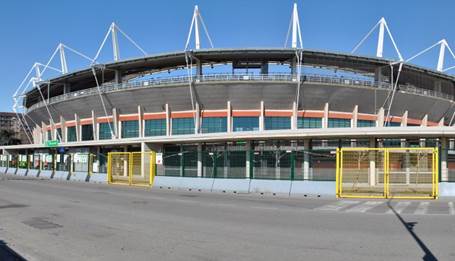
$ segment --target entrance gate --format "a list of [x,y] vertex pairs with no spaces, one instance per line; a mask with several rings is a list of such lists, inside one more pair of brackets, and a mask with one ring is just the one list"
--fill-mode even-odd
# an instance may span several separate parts
[[346,198],[397,198],[420,199],[436,199],[438,195],[438,148],[342,148],[337,150],[336,165],[336,193],[337,197]]
[[112,152],[108,154],[108,184],[114,184],[133,185],[140,186],[152,186],[154,180],[156,168],[156,152]]

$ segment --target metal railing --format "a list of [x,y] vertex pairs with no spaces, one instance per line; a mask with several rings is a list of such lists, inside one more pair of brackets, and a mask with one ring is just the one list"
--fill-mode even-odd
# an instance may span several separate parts
[[[271,74],[210,74],[190,77],[186,76],[154,78],[142,81],[135,81],[120,83],[106,83],[100,86],[102,93],[106,93],[137,88],[151,88],[157,86],[183,84],[187,83],[191,80],[197,83],[210,82],[297,82],[297,76],[290,74]],[[320,83],[324,84],[363,87],[386,89],[391,89],[391,84],[387,82],[379,82],[370,80],[333,76],[309,74],[301,75],[301,80],[306,83]],[[68,93],[53,97],[48,100],[47,104],[52,104],[63,101],[88,96],[95,95],[99,92],[96,87]],[[453,99],[452,95],[425,89],[418,88],[410,85],[399,85],[398,90],[408,93],[448,99]],[[44,100],[29,107],[26,111],[30,111],[45,105]]]

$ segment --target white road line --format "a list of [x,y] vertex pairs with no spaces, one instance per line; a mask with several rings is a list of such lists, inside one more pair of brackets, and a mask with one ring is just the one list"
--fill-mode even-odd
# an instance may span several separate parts
[[[405,201],[401,201],[399,202],[394,206],[393,207],[394,210],[399,214],[407,207],[411,204],[411,202]],[[393,210],[389,209],[386,213],[388,214],[392,214],[394,213]]]
[[338,211],[343,208],[351,205],[359,203],[359,201],[343,200],[342,201],[338,201],[331,204],[325,205],[315,208],[315,210],[332,211]]
[[430,204],[430,202],[420,202],[420,203],[414,213],[414,214],[418,215],[422,215],[427,213],[428,212],[428,208]]
[[455,210],[454,203],[452,202],[448,202],[449,210],[450,215],[455,215]]
[[355,206],[346,210],[345,212],[356,212],[363,213],[383,203],[384,202],[378,201],[368,201],[361,204]]

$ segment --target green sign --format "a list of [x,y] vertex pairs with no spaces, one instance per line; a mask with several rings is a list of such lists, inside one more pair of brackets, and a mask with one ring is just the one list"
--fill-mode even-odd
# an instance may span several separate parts
[[57,140],[49,140],[46,142],[46,146],[48,147],[52,147],[53,148],[58,146],[59,145],[59,141]]

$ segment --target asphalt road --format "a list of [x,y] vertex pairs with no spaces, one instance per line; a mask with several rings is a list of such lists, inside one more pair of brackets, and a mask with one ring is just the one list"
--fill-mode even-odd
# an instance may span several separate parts
[[435,201],[394,201],[317,199],[301,198],[277,198],[269,196],[223,194],[138,188],[11,178],[0,180],[0,260],[18,260],[12,251],[28,260],[279,260],[455,260],[455,211],[453,207],[454,199],[446,199]]

